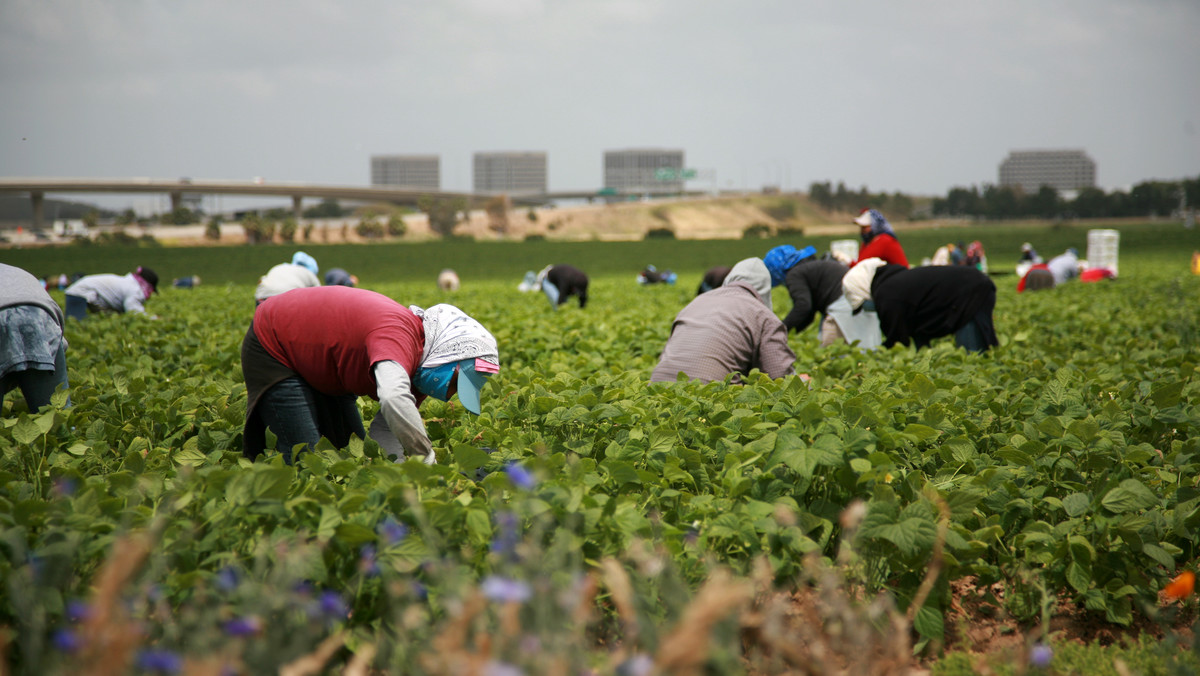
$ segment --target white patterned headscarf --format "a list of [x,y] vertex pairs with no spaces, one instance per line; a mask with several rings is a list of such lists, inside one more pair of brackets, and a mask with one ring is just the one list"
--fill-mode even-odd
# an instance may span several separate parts
[[422,320],[425,333],[425,343],[420,366],[425,369],[470,358],[481,359],[499,368],[497,340],[479,322],[452,305],[439,304],[426,309],[413,305],[408,308]]
[[882,259],[874,257],[858,262],[843,278],[843,291],[849,304],[856,310],[871,298],[871,288],[874,276],[878,269],[887,263]]

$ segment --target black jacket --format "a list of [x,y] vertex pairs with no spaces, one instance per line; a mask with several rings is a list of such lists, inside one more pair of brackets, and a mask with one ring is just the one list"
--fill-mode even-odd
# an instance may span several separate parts
[[580,308],[585,307],[587,300],[587,290],[589,281],[587,275],[577,268],[564,264],[556,264],[548,271],[546,279],[559,290],[558,306],[565,303],[568,297],[574,295],[578,297]]
[[798,263],[788,270],[785,276],[785,284],[793,303],[793,308],[786,316],[783,321],[789,331],[802,331],[813,322],[817,312],[824,314],[829,306],[842,295],[842,279],[849,270],[845,265],[833,260],[818,260],[808,259]]
[[932,339],[953,334],[974,320],[982,332],[988,346],[998,345],[992,315],[996,300],[996,287],[987,275],[972,267],[956,266],[931,266],[909,269],[903,266],[889,264],[879,268],[873,278],[871,292],[887,348],[897,343],[907,344],[911,341],[919,348],[927,346]]

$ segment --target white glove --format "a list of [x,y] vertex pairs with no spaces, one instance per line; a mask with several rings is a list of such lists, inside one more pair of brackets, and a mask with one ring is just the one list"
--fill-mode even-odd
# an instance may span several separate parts
[[424,459],[424,463],[427,465],[433,465],[437,463],[435,453],[432,449]]

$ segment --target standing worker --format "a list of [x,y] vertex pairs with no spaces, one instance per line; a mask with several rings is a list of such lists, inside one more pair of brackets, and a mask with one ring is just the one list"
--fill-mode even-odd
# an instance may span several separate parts
[[954,334],[957,345],[969,351],[982,352],[998,345],[993,319],[996,296],[995,285],[987,275],[974,268],[965,266],[929,266],[912,269],[886,263],[880,258],[861,262],[844,277],[843,286],[848,301],[856,311],[872,300],[878,314],[885,347],[913,342],[917,349],[928,346],[933,339]]
[[241,357],[248,401],[244,435],[244,455],[253,460],[265,449],[265,429],[271,429],[286,463],[293,462],[292,449],[299,443],[311,448],[323,437],[344,448],[351,435],[366,437],[357,403],[358,396],[368,396],[380,402],[380,411],[371,424],[370,435],[389,456],[424,458],[429,465],[437,460],[417,407],[427,395],[447,402],[456,392],[464,408],[475,414],[480,413],[480,392],[486,377],[499,371],[497,341],[483,326],[457,308],[442,304],[423,310],[415,306],[406,307],[374,291],[338,286],[299,289],[267,299],[258,308],[242,344]]
[[677,314],[658,364],[651,375],[651,382],[674,382],[682,371],[688,378],[708,382],[721,380],[734,373],[734,381],[738,382],[753,369],[759,369],[774,379],[793,374],[795,357],[787,342],[787,330],[771,309],[771,273],[759,258],[750,258],[737,263],[726,277],[722,287],[698,296]]
[[255,292],[255,298],[256,304],[260,304],[268,298],[299,288],[319,287],[321,283],[317,276],[319,269],[317,262],[313,257],[302,251],[296,251],[290,263],[282,263],[271,268],[260,280]]
[[908,267],[909,263],[902,247],[898,241],[893,228],[884,216],[875,209],[864,209],[853,222],[860,226],[860,234],[864,243],[855,265],[870,258],[880,258],[889,263]]
[[31,274],[20,268],[0,263],[0,400],[13,388],[20,387],[29,411],[34,412],[51,403],[51,396],[58,386],[68,387],[65,353],[67,343],[63,335],[64,313],[46,291],[41,282]]
[[81,320],[85,319],[89,312],[145,313],[144,303],[157,291],[158,276],[151,268],[139,267],[134,272],[123,276],[112,274],[96,274],[82,277],[66,288],[66,316]]
[[578,268],[564,264],[558,264],[545,267],[538,275],[538,284],[555,309],[573,295],[578,297],[579,308],[585,308],[588,297],[588,290],[589,280],[586,274]]

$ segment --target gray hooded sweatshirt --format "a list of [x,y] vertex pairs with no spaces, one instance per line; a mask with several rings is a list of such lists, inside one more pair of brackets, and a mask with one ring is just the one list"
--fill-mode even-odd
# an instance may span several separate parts
[[674,382],[682,371],[688,378],[707,382],[721,380],[732,373],[736,382],[756,367],[773,378],[794,374],[795,355],[788,345],[786,328],[771,309],[771,286],[770,273],[760,258],[749,258],[735,265],[722,287],[698,296],[677,315],[659,363],[652,373],[651,382]]

